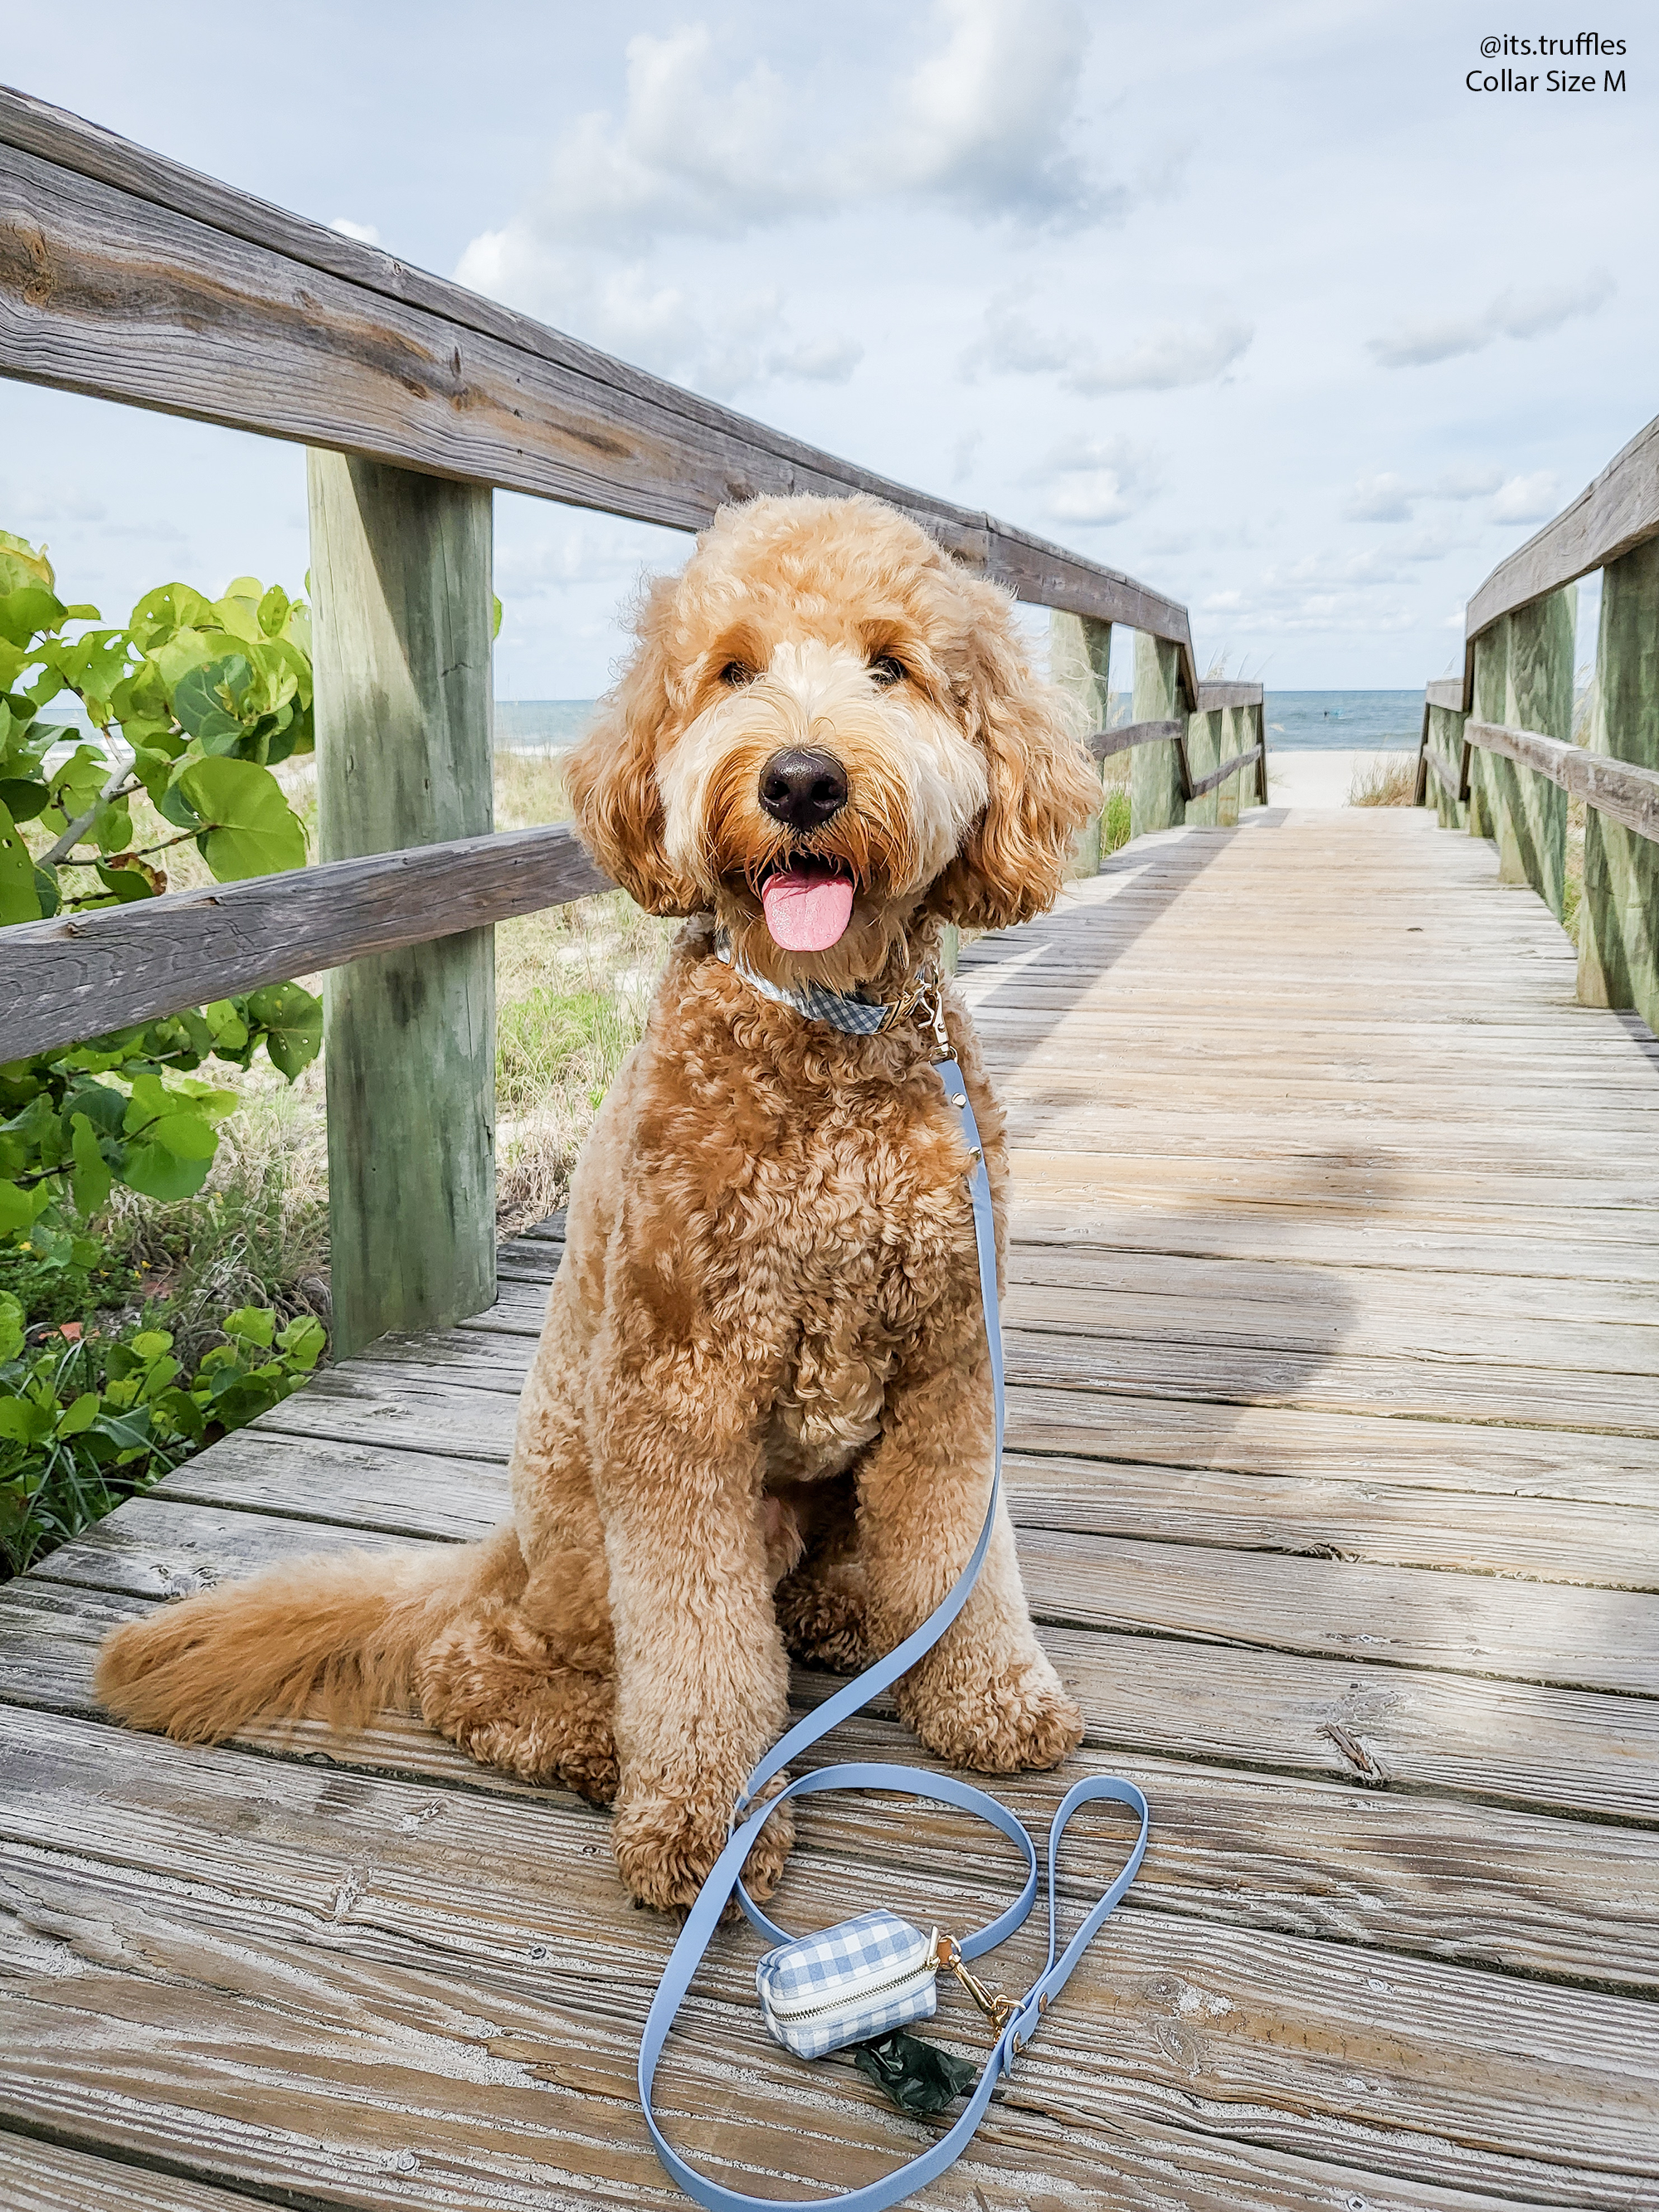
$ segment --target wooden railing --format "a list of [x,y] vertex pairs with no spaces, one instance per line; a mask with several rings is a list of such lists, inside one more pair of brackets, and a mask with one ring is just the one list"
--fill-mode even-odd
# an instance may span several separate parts
[[[1498,843],[1504,880],[1529,883],[1560,916],[1565,905],[1568,795],[1586,805],[1583,886],[1578,911],[1578,996],[1584,1004],[1637,1009],[1651,1028],[1659,1024],[1659,419],[1647,426],[1573,503],[1491,574],[1467,609],[1464,674],[1426,686],[1416,796],[1419,805],[1432,797],[1442,826],[1465,828]],[[1576,580],[1599,568],[1603,580],[1592,710],[1586,744],[1575,744]]]
[[[8,929],[0,943],[0,1058],[18,1058],[283,976],[330,969],[325,1041],[336,1348],[348,1352],[387,1328],[433,1325],[483,1308],[494,1298],[494,923],[608,887],[567,828],[492,836],[491,493],[499,487],[693,531],[724,505],[763,493],[875,494],[919,520],[956,558],[1051,612],[1057,655],[1098,759],[1132,745],[1134,832],[1224,817],[1249,766],[1267,797],[1261,687],[1199,681],[1186,608],[1128,577],[1009,525],[887,480],[687,392],[380,252],[266,204],[16,92],[0,88],[0,374],[303,443],[307,452],[321,865],[304,871]],[[1137,633],[1133,726],[1103,730],[1111,626]]]

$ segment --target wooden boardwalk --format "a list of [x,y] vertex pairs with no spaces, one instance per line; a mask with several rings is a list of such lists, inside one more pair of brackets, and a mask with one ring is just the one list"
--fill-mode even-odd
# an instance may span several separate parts
[[[1191,830],[1138,842],[1042,924],[972,948],[964,971],[1014,1121],[1019,1197],[1008,1313],[1012,1490],[1033,1609],[1089,1715],[1088,1747],[1063,1774],[1019,1780],[1006,1794],[1039,1825],[1080,1771],[1115,1767],[1148,1790],[1154,1838],[1143,1876],[997,2102],[969,2159],[918,2201],[963,2212],[1130,2206],[1405,2212],[1659,2205],[1659,1047],[1639,1022],[1574,1005],[1572,948],[1530,892],[1499,886],[1492,848],[1409,812],[1268,812],[1235,831]],[[24,2212],[227,2212],[237,2202],[482,2212],[683,2203],[652,2158],[633,2097],[633,2051],[672,1929],[626,1903],[599,1813],[482,1771],[401,1717],[345,1740],[312,1726],[204,1752],[125,1734],[98,1717],[87,1684],[104,1629],[201,1582],[325,1546],[465,1539],[501,1516],[514,1401],[561,1247],[550,1227],[507,1249],[498,1306],[459,1330],[376,1345],[0,1593],[4,1921],[0,2203]],[[791,2197],[872,2179],[921,2137],[842,2064],[806,2071],[764,2041],[745,1989],[757,1946],[744,1931],[722,1941],[663,2082],[672,2133],[734,2185]],[[949,1817],[845,1802],[809,1812],[779,1908],[800,1926],[884,1902],[945,1925],[982,1920],[1011,1868]],[[1065,1871],[1071,1906],[1107,1876],[1122,1831],[1085,1818]],[[830,1754],[921,1756],[880,1714],[840,1732]]]

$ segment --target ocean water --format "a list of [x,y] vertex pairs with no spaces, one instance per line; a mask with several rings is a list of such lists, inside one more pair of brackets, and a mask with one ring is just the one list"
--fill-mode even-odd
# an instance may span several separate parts
[[[1269,750],[1413,748],[1419,739],[1423,694],[1416,690],[1269,691],[1267,696]],[[576,742],[590,725],[597,702],[587,700],[498,700],[495,702],[495,742],[500,749],[529,751],[560,751]],[[1128,700],[1113,695],[1114,721],[1129,719]]]
[[530,752],[562,751],[576,743],[590,726],[597,702],[592,700],[495,700],[494,706],[495,747],[499,750]]
[[1269,691],[1265,696],[1269,751],[1407,748],[1419,743],[1424,696],[1421,690]]

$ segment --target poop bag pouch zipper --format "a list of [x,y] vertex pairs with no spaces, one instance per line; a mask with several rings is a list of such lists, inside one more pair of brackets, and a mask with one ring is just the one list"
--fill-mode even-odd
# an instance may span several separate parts
[[814,2058],[933,2016],[937,2008],[938,1933],[925,1934],[888,1910],[881,1909],[772,1948],[757,1962],[757,1987],[764,2021],[775,2040],[802,2058]]

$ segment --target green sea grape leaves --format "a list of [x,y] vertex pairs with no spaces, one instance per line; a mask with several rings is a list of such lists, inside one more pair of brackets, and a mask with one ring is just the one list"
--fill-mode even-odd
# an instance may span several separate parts
[[178,774],[167,796],[181,799],[195,819],[180,826],[199,826],[198,842],[217,880],[236,880],[301,866],[306,857],[306,835],[273,775],[252,762],[211,757],[191,763]]
[[35,888],[33,863],[15,826],[14,815],[4,805],[0,805],[0,926],[40,919],[40,902]]
[[278,1070],[292,1080],[319,1055],[322,1042],[323,1009],[321,1000],[296,983],[289,981],[266,986],[250,995],[246,1001],[246,1015],[264,1035],[267,1054]]

